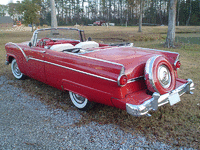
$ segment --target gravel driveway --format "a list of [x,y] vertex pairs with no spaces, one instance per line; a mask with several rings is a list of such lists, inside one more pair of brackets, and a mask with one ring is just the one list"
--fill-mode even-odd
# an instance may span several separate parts
[[27,93],[23,92],[23,89],[14,87],[11,83],[15,81],[9,80],[4,76],[0,76],[0,149],[69,149],[120,149],[124,150],[131,149],[172,149],[172,147],[168,145],[164,144],[158,142],[152,143],[148,141],[143,137],[138,135],[138,136],[127,133],[121,130],[119,126],[111,125],[101,125],[93,122],[88,125],[84,125],[80,127],[75,126],[74,123],[79,122],[82,116],[78,111],[74,110],[70,110],[66,112],[60,109],[52,109],[42,103],[37,96],[32,97]]

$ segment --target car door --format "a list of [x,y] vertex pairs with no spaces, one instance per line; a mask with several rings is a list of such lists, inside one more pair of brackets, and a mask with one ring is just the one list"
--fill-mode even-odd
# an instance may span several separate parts
[[57,88],[60,89],[61,89],[61,83],[63,76],[63,74],[68,75],[68,70],[63,68],[62,65],[63,67],[63,56],[61,56],[65,53],[58,52],[48,49],[47,48],[45,55],[45,63],[46,61],[45,65],[46,81],[47,84]]
[[25,54],[27,55],[28,61],[26,63],[26,70],[27,68],[26,72],[28,76],[37,80],[44,82],[46,82],[44,66],[45,66],[44,61],[44,57],[46,50],[46,49],[38,47],[31,46],[33,47],[26,47],[24,50]]

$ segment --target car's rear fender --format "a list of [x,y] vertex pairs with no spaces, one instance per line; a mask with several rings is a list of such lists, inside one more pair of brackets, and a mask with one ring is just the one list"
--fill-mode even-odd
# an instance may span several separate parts
[[106,105],[113,106],[112,102],[111,101],[111,94],[107,92],[100,90],[99,89],[90,87],[86,85],[80,84],[76,82],[70,81],[72,80],[63,79],[62,82],[62,89],[65,91],[70,91],[74,93],[78,94],[86,98],[90,101],[97,102],[99,102]]

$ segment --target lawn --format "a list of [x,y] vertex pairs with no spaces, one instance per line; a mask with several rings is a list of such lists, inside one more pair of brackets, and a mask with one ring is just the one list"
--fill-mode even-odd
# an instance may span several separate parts
[[[79,123],[75,124],[78,126],[84,125],[94,121],[100,124],[114,124],[119,126],[123,130],[135,134],[139,133],[152,140],[152,141],[156,140],[173,145],[175,147],[185,146],[200,149],[199,143],[200,141],[200,58],[200,45],[176,43],[176,48],[168,49],[163,47],[165,40],[167,31],[167,27],[143,27],[143,33],[138,33],[138,27],[80,27],[77,27],[86,31],[86,37],[90,37],[97,42],[109,43],[124,42],[133,42],[135,46],[159,49],[177,52],[181,55],[180,60],[182,65],[178,72],[179,77],[184,79],[189,78],[193,79],[196,88],[193,95],[185,95],[181,96],[181,102],[173,106],[167,105],[160,107],[158,111],[154,112],[151,112],[152,117],[134,117],[119,109],[99,104],[95,105],[93,109],[88,112],[80,112],[83,116]],[[60,108],[66,111],[69,109],[74,109],[70,101],[67,93],[58,90],[33,79],[27,78],[26,80],[13,82],[13,86],[20,86],[16,83],[22,83],[21,86],[27,92],[31,95],[39,96],[41,101],[53,108]],[[32,33],[27,31],[25,32],[10,32],[0,31],[0,75],[8,76],[7,78],[15,80],[11,72],[10,66],[4,66],[5,58],[5,52],[4,45],[8,42],[21,42],[30,40]],[[200,33],[200,27],[177,27],[177,33],[184,33],[186,37],[190,33]]]

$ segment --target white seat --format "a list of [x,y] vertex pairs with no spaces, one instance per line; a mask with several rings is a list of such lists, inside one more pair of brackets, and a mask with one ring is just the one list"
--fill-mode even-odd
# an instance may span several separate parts
[[63,44],[58,44],[51,46],[51,48],[49,49],[60,52],[64,50],[76,48],[71,44],[67,43]]
[[83,48],[81,49],[94,48],[99,47],[99,44],[97,42],[93,41],[84,41],[86,42],[81,42],[76,45],[75,44],[75,48]]

